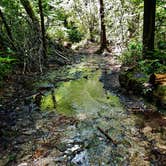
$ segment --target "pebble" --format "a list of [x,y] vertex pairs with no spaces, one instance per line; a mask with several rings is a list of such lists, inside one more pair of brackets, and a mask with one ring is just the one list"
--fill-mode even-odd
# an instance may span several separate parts
[[19,166],[28,166],[28,163],[25,162],[18,165]]

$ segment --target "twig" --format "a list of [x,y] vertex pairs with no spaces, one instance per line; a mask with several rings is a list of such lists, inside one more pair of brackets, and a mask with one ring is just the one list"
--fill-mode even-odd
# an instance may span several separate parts
[[117,145],[117,142],[110,137],[104,130],[99,127],[96,128],[99,130],[104,136],[105,134],[105,137],[109,140],[115,145]]
[[61,54],[58,50],[55,50],[55,51],[58,55],[59,56],[69,62],[70,60],[66,57]]

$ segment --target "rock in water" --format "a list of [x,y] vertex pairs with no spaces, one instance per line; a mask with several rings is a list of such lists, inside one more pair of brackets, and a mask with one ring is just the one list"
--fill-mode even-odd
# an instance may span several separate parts
[[72,163],[76,165],[77,166],[90,166],[89,161],[88,163],[88,159],[87,152],[85,151],[84,151],[80,152],[81,153],[74,155],[76,156],[72,159]]

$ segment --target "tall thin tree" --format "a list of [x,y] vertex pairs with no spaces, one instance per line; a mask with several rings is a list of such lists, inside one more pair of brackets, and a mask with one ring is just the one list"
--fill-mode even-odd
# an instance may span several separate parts
[[47,57],[46,52],[46,34],[45,30],[44,17],[42,4],[42,0],[38,0],[39,9],[40,13],[41,27],[42,36],[42,40],[43,52],[42,50],[43,54],[43,56],[46,60]]
[[104,50],[108,50],[107,45],[106,32],[105,19],[104,21],[105,17],[104,5],[103,0],[99,0],[99,12],[100,26],[100,48],[99,52],[103,52]]
[[[42,33],[42,29],[40,25],[40,23],[37,16],[36,15],[31,4],[29,0],[20,0],[20,1],[24,8],[27,14],[31,20],[31,24],[33,27],[35,34],[34,36],[35,40],[33,40],[34,44],[35,47],[34,47],[36,51],[36,55],[38,55],[38,58],[33,58],[33,60],[37,65],[39,68],[40,72],[44,71],[43,70],[42,67],[45,62],[45,61],[42,60],[46,58],[45,52],[43,51],[44,49],[43,44]],[[43,20],[41,21],[44,21],[44,17]]]
[[155,21],[156,5],[156,0],[144,0],[144,17],[143,34],[143,54],[144,58],[148,58],[149,54],[149,53],[153,52],[154,48],[154,44],[155,30]]
[[14,45],[14,40],[10,27],[7,22],[5,17],[1,9],[0,10],[0,18],[1,18],[6,30],[8,37],[13,48],[16,50],[15,43]]
[[27,14],[30,18],[33,24],[34,28],[37,32],[40,32],[40,26],[38,18],[37,18],[33,9],[30,2],[28,1],[30,0],[20,0],[20,1],[24,8]]

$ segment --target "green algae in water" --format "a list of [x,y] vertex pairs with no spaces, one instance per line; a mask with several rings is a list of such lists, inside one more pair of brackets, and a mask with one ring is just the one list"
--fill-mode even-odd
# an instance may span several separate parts
[[[106,93],[104,89],[103,90],[103,85],[99,80],[101,73],[100,71],[93,73],[93,75],[88,79],[80,78],[82,79],[61,83],[60,85],[56,90],[55,88],[56,104],[56,111],[60,113],[68,116],[72,116],[76,114],[79,116],[79,114],[85,117],[86,119],[87,114],[90,115],[89,112],[93,114],[94,114],[103,110],[104,109],[108,109],[109,112],[109,106],[114,106],[118,107],[121,105],[119,101],[118,97],[115,96],[109,93]],[[52,99],[52,95],[51,94],[49,95],[44,97],[42,101],[41,108],[43,110],[55,110],[54,107],[54,103]]]
[[41,110],[44,111],[54,111],[55,110],[54,106],[55,108],[55,104],[52,97],[52,94],[48,94],[47,96],[43,97],[41,104]]

